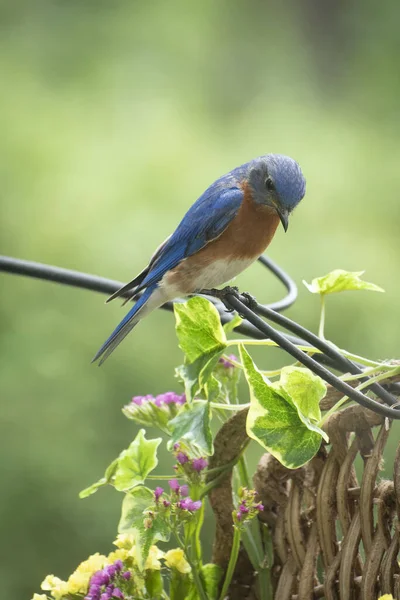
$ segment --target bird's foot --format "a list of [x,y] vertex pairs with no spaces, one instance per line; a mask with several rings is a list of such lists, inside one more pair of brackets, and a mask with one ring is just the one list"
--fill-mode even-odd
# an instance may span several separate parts
[[200,293],[206,295],[214,297],[218,299],[223,303],[225,307],[227,312],[234,312],[234,310],[229,303],[228,297],[229,295],[233,296],[245,304],[250,310],[254,310],[257,305],[257,302],[255,298],[247,292],[240,293],[239,289],[235,286],[227,286],[222,289],[213,288],[200,290]]

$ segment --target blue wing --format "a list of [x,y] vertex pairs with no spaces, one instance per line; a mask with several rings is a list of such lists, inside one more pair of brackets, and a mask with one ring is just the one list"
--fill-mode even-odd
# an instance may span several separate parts
[[194,254],[222,233],[236,215],[243,200],[243,190],[237,187],[227,188],[222,189],[214,183],[195,203],[189,210],[175,231],[162,247],[150,266],[149,270],[135,291],[139,291],[161,280],[166,272],[178,265],[180,261]]
[[129,290],[132,290],[132,298],[139,292],[149,286],[160,281],[166,272],[178,265],[180,261],[200,250],[209,242],[218,237],[226,228],[237,213],[243,199],[243,190],[232,183],[232,187],[227,187],[225,178],[219,180],[210,186],[188,211],[175,231],[157,250],[149,264],[140,274],[110,297],[108,301],[122,295]]
[[198,251],[222,233],[236,215],[243,200],[243,191],[237,187],[226,188],[221,180],[211,185],[189,210],[171,237],[166,240],[156,252],[149,264],[133,281],[127,284],[113,295],[110,299],[114,298],[131,289],[133,290],[133,296],[145,289],[143,294],[99,350],[92,361],[101,359],[99,365],[105,360],[137,323],[140,319],[140,313],[158,287],[158,283],[167,271],[175,267],[184,259]]

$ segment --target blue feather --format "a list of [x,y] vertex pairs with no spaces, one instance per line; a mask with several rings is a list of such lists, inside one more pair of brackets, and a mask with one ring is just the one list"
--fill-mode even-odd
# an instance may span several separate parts
[[189,210],[173,234],[167,241],[157,258],[154,262],[150,271],[136,289],[138,291],[160,281],[166,272],[174,268],[184,259],[194,254],[204,247],[207,243],[218,237],[226,228],[236,215],[243,200],[243,191],[237,187],[227,188],[225,180],[221,179],[208,188]]
[[100,358],[99,367],[140,320],[138,313],[146,304],[157,287],[157,285],[150,286],[145,291],[126,315],[113,332],[101,347],[92,360],[93,363]]

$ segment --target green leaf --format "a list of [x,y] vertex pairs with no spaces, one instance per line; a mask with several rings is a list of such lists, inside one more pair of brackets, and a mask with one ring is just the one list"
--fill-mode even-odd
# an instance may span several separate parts
[[350,272],[338,269],[331,272],[326,275],[312,280],[311,285],[304,281],[303,282],[310,292],[316,294],[327,294],[336,293],[344,291],[357,290],[368,290],[380,292],[385,292],[382,288],[372,283],[361,280],[359,276],[363,275],[364,271],[354,272]]
[[176,375],[184,384],[185,388],[186,400],[190,403],[196,395],[205,387],[211,376],[220,356],[223,352],[223,350],[216,351],[214,350],[201,355],[194,361],[193,363],[182,365],[176,369]]
[[149,440],[145,440],[145,430],[140,430],[135,439],[128,448],[121,453],[118,462],[117,468],[115,473],[114,486],[119,491],[125,491],[139,485],[143,484],[147,476],[158,464],[157,455],[157,449],[162,439],[160,438]]
[[226,347],[227,343],[225,333],[220,321],[219,313],[213,304],[206,299],[201,297],[195,297],[184,303],[178,303],[174,304],[174,309],[176,321],[176,331],[180,346],[187,358],[187,362],[192,363],[197,359],[204,354],[215,353],[223,351]]
[[327,390],[326,385],[321,378],[315,375],[308,369],[298,367],[289,366],[282,368],[278,386],[285,391],[298,410],[299,414],[305,415],[310,419],[319,422],[321,418],[320,401],[325,397]]
[[213,450],[212,436],[210,426],[211,411],[208,402],[194,401],[192,404],[184,406],[176,417],[170,421],[170,425],[172,436],[170,443],[171,446],[179,441],[183,440],[197,447],[201,452],[212,456]]
[[163,596],[163,581],[162,576],[160,570],[146,570],[145,579],[145,585],[149,598],[160,598],[160,600]]
[[87,488],[83,490],[79,493],[79,497],[82,499],[87,497],[93,494],[101,487],[106,485],[110,483],[116,471],[118,462],[118,457],[107,467],[104,477],[99,480]]
[[225,334],[227,334],[231,332],[243,322],[243,319],[237,314],[235,314],[233,318],[222,326],[225,332]]
[[285,466],[292,469],[298,468],[309,461],[317,452],[321,443],[321,434],[305,415],[299,416],[299,410],[292,398],[289,402],[287,392],[278,389],[266,380],[254,364],[251,358],[243,346],[240,346],[240,353],[250,391],[251,404],[247,419],[246,428],[248,436],[257,441]]
[[219,585],[222,578],[223,572],[222,568],[215,564],[210,563],[204,565],[201,570],[201,576],[204,581],[208,600],[217,600],[219,596]]
[[143,486],[138,486],[125,496],[122,505],[122,510],[121,517],[118,528],[118,533],[131,533],[134,535],[136,547],[136,557],[139,569],[143,570],[151,545],[156,541],[169,541],[170,533],[167,523],[157,514],[152,518],[150,527],[145,525],[147,512],[154,508],[154,493],[149,489]]
[[[195,592],[195,587],[193,583],[190,579],[188,574],[181,573],[175,569],[171,569],[170,574],[170,585],[169,596],[170,600],[189,600]],[[198,597],[196,593],[196,600]]]

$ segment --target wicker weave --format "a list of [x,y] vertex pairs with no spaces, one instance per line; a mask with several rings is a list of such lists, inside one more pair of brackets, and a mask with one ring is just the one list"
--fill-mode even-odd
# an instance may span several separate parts
[[[321,447],[320,453],[305,467],[294,471],[285,470],[271,455],[263,455],[253,481],[266,508],[263,518],[273,535],[274,547],[273,577],[276,600],[312,600],[320,597],[329,600],[375,600],[382,594],[391,593],[395,599],[400,599],[399,536],[400,496],[400,445],[395,456],[393,481],[379,480],[383,452],[390,430],[390,422],[358,406],[352,406],[332,416],[326,426],[330,439],[330,445]],[[354,462],[359,454],[362,459],[363,467],[361,481],[357,478]],[[257,597],[254,592],[247,597]]]

